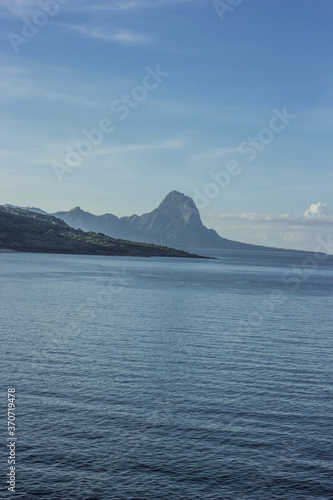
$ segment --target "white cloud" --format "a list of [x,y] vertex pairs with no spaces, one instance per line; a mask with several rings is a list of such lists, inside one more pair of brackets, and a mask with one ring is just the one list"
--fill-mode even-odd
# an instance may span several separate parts
[[305,211],[304,215],[305,217],[314,216],[328,216],[330,213],[326,204],[319,202],[315,204],[311,204],[310,208],[309,209]]
[[208,226],[213,228],[222,236],[234,240],[255,244],[285,248],[290,248],[313,251],[318,244],[318,237],[324,238],[333,234],[333,214],[328,209],[326,204],[321,203],[311,205],[310,209],[306,211],[304,215],[251,213],[237,213],[239,214],[226,213],[217,215],[209,214],[203,218]]
[[310,208],[302,215],[280,214],[275,215],[262,213],[242,213],[238,214],[226,213],[218,215],[216,219],[223,219],[244,221],[266,223],[272,224],[277,223],[283,223],[305,225],[333,224],[333,214],[328,210],[327,205],[319,202],[318,204],[312,204]]

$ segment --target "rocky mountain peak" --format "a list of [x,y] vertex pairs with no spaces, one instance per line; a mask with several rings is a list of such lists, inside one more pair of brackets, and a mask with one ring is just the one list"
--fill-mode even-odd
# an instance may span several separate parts
[[212,229],[206,228],[202,223],[199,212],[192,198],[180,192],[174,190],[168,194],[157,208],[150,212],[142,215],[134,215],[127,217],[120,217],[110,214],[97,216],[76,207],[69,212],[59,212],[53,215],[63,220],[73,228],[80,228],[84,231],[92,231],[127,240],[165,245],[174,248],[204,248],[225,249],[252,250],[260,247],[232,241],[221,237]]
[[199,212],[193,200],[189,197],[184,194],[177,191],[172,191],[166,196],[157,209],[157,211],[167,217],[176,221],[180,219],[186,223],[188,223],[191,217],[193,221],[195,219],[201,221]]

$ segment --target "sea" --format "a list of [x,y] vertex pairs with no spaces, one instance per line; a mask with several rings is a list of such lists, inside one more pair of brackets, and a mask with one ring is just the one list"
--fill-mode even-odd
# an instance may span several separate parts
[[[206,251],[216,259],[151,258],[9,253],[0,253],[1,393],[1,499],[95,500],[326,500],[333,499],[333,258],[326,255],[280,252]],[[7,430],[7,411],[10,400],[10,408],[12,435]],[[9,459],[15,457],[15,470],[10,471]],[[8,491],[11,478],[16,492]]]

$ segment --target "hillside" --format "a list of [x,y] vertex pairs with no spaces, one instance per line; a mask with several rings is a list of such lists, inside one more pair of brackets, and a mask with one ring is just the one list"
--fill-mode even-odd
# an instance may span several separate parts
[[143,243],[139,243],[113,238],[100,233],[87,232],[69,227],[65,222],[56,217],[18,208],[0,206],[0,249],[4,249],[25,252],[61,253],[76,254],[133,256],[194,257],[198,256],[166,247]]

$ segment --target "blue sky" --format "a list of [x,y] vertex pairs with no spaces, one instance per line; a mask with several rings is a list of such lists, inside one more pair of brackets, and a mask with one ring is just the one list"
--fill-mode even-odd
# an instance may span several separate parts
[[[47,211],[68,210],[78,205],[85,210],[98,214],[110,212],[120,216],[151,211],[173,188],[195,198],[200,209],[204,223],[224,236],[239,240],[291,248],[314,249],[319,235],[326,238],[332,234],[333,214],[332,187],[333,183],[332,160],[333,103],[332,32],[333,4],[331,0],[201,0],[95,0],[3,0],[1,4],[1,104],[2,110],[0,203],[39,207]],[[67,157],[69,150],[77,155]]]

